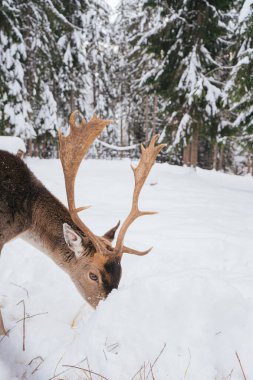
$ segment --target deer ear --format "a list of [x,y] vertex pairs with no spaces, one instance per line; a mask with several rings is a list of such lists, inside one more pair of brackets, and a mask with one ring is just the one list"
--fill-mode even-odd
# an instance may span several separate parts
[[111,229],[104,234],[103,237],[109,240],[109,241],[113,241],[113,240],[115,236],[116,231],[118,228],[120,224],[120,221],[119,221],[116,226]]
[[83,254],[82,238],[66,223],[64,223],[63,226],[63,232],[65,241],[70,249],[75,253],[76,258],[80,258]]

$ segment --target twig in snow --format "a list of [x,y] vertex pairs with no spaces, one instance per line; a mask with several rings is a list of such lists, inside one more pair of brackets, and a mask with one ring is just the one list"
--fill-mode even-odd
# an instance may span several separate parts
[[63,356],[61,356],[56,365],[54,372],[54,376],[56,376],[56,374],[57,368],[59,364],[63,358]]
[[[61,375],[65,373],[71,369],[69,368],[57,374],[55,374],[56,370],[54,372],[54,376],[48,379],[48,380],[52,380]],[[81,364],[82,363],[87,360],[87,357],[85,357],[85,358],[77,363],[76,364],[77,366]],[[57,364],[56,369],[59,363],[62,359],[62,357],[59,362]]]
[[[164,345],[162,349],[157,357],[154,361],[152,365],[151,366],[151,370],[152,370],[159,359],[164,351],[166,347],[166,343],[164,343]],[[150,370],[147,375],[147,379],[150,373]]]
[[88,380],[92,380],[92,376],[90,372],[90,367],[88,357],[87,358],[86,362],[87,360],[87,364],[89,372],[90,376],[89,374],[90,379]]
[[244,378],[244,380],[247,380],[243,367],[239,356],[237,352],[235,352],[237,358],[240,365],[241,370]]
[[33,362],[34,360],[39,359],[40,359],[40,362],[31,373],[32,376],[38,369],[44,361],[44,359],[40,356],[38,356],[34,358],[28,363],[29,367]]
[[143,364],[141,367],[135,374],[131,379],[132,380],[134,380],[139,373],[141,376],[141,372],[143,368]]
[[0,334],[4,336],[8,335],[7,334],[7,333],[4,326],[2,315],[1,310],[0,311]]
[[104,349],[103,348],[103,352],[106,360],[108,360]]
[[187,367],[184,374],[184,378],[186,378],[187,374],[188,371],[191,363],[191,353],[189,347],[188,349],[189,355],[189,359]]
[[73,319],[71,323],[71,328],[76,328],[77,326],[77,321],[82,312],[82,310],[83,306],[82,305],[78,312]]
[[153,372],[152,366],[150,362],[150,372],[152,376],[152,380],[156,380],[155,379]]
[[29,298],[29,293],[27,289],[28,288],[26,288],[15,283],[11,282],[10,284],[12,285],[20,288],[26,292],[27,298]]
[[62,365],[62,367],[66,367],[73,368],[81,370],[85,373],[88,372],[88,373],[96,375],[96,376],[100,376],[101,378],[105,380],[110,380],[102,375],[90,370],[80,367],[79,367],[72,365]]
[[230,373],[229,372],[228,376],[225,377],[225,380],[231,380],[233,371],[235,370],[233,368]]
[[115,342],[117,343],[114,343],[110,345],[107,346],[107,350],[110,352],[111,352],[118,348],[119,347],[119,343]]
[[[43,313],[38,313],[33,315],[29,315],[25,316],[25,319],[29,319],[33,318],[37,316],[48,314],[48,312],[41,312]],[[22,321],[23,321],[24,318],[22,318],[19,320],[15,322],[18,323]]]
[[14,329],[15,329],[16,326],[13,326],[13,327],[9,329],[6,331],[6,335],[4,335],[0,340],[0,344],[8,335],[9,337],[9,333]]
[[22,300],[18,303],[16,304],[18,305],[22,303],[23,305],[23,316],[24,314],[23,321],[23,351],[25,351],[25,345],[26,329],[25,321],[26,319],[26,315],[25,304],[24,300]]

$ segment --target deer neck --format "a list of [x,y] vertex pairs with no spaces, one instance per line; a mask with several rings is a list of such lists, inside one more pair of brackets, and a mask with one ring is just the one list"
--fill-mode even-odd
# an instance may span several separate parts
[[70,272],[73,261],[74,255],[68,248],[63,235],[63,223],[68,223],[72,228],[76,228],[66,207],[46,189],[43,187],[39,193],[36,200],[33,204],[32,209],[32,220],[31,227],[20,236],[23,239],[41,251],[45,253],[59,266],[66,271]]

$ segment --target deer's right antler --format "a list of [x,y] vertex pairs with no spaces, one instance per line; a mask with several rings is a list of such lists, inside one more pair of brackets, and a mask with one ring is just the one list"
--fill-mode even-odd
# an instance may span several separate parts
[[86,123],[85,119],[80,115],[78,111],[74,111],[70,116],[69,122],[70,124],[70,132],[68,136],[64,136],[60,130],[58,131],[60,146],[60,158],[64,173],[66,190],[69,209],[71,217],[74,222],[86,235],[93,243],[97,251],[102,253],[105,249],[104,245],[99,237],[94,234],[82,221],[78,216],[77,213],[88,208],[90,206],[76,208],[75,203],[74,191],[75,181],[78,169],[83,158],[91,145],[104,128],[106,126],[112,122],[111,120],[100,120],[95,114],[90,121]]

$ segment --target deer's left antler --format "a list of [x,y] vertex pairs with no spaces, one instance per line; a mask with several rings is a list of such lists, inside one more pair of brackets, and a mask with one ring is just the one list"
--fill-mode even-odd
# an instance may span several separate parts
[[151,140],[149,146],[145,149],[142,144],[141,148],[142,152],[140,160],[136,167],[131,166],[134,173],[135,183],[134,193],[133,194],[132,207],[130,212],[123,224],[119,232],[117,240],[115,249],[118,253],[120,255],[124,253],[131,253],[139,255],[144,255],[150,252],[151,248],[146,251],[136,251],[124,246],[123,243],[125,235],[130,225],[140,216],[156,214],[156,212],[146,211],[140,211],[138,205],[140,192],[144,184],[155,161],[157,156],[161,150],[166,144],[155,145],[160,135],[155,135]]

